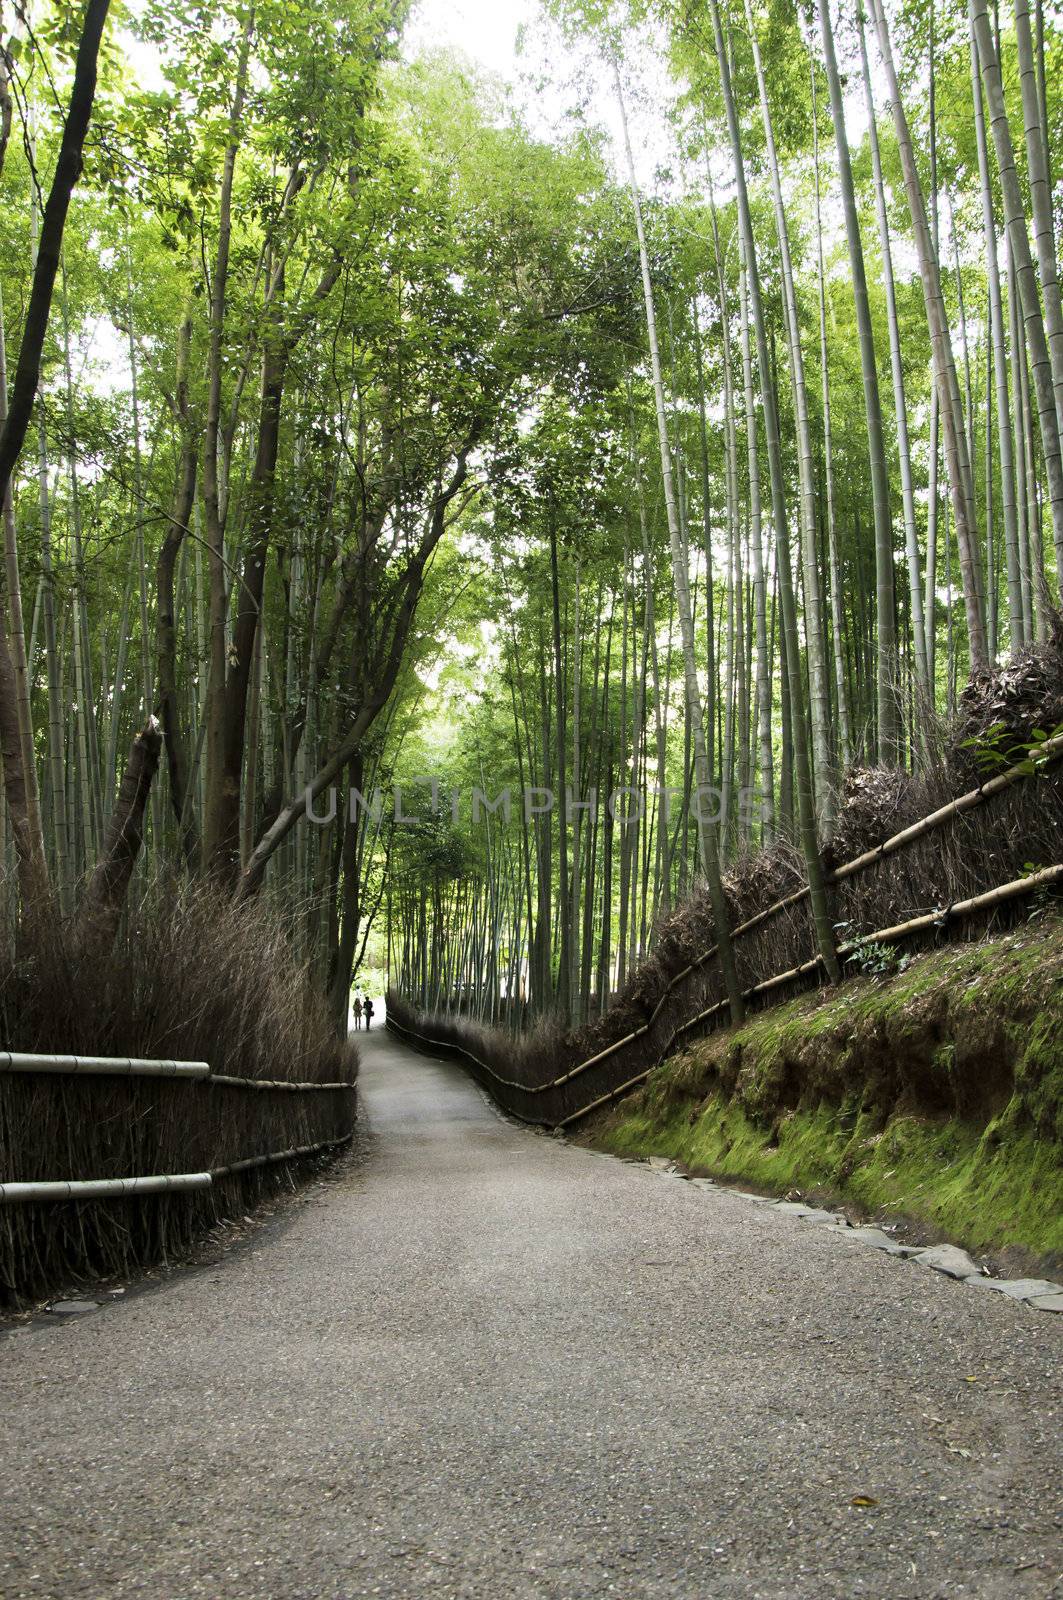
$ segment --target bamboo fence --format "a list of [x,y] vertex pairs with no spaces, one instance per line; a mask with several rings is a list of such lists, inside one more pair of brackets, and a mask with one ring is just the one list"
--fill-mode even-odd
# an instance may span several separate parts
[[[246,1158],[204,1172],[101,1179],[18,1182],[0,1183],[0,1204],[23,1202],[53,1202],[193,1191],[211,1187],[214,1180],[263,1166],[298,1159],[350,1142],[351,1134]],[[209,1063],[1,1052],[0,1073],[38,1073],[52,1076],[165,1078],[254,1091],[327,1092],[356,1090],[352,1081],[331,1082],[263,1080],[211,1073]]]
[[[1040,891],[1063,887],[1063,863],[997,887],[938,912],[920,915],[861,937],[860,946],[898,941],[941,926],[947,921],[982,914],[1008,902]],[[497,1086],[515,1088],[534,1096],[557,1090],[650,1031],[651,1022],[646,1023],[612,1045],[551,1080],[533,1086],[506,1077],[465,1046],[418,1032],[388,1015],[385,1026],[403,1037],[459,1055],[489,1076]],[[542,1126],[562,1128],[576,1122],[645,1081],[683,1035],[716,1020],[727,1021],[730,1003],[723,999],[677,1027],[654,1063],[575,1111],[555,1120],[514,1113],[522,1120]],[[808,961],[759,982],[742,992],[747,1003],[820,970],[823,958],[817,955]],[[854,952],[856,941],[841,944],[836,948],[841,958]]]
[[[634,1029],[548,1081],[531,1083],[504,1075],[462,1043],[418,1031],[388,1015],[386,1024],[395,1032],[414,1041],[458,1054],[497,1088],[535,1097],[560,1091],[581,1076],[650,1035],[663,1010],[675,991],[716,957],[719,948],[713,943],[667,981],[647,1018]],[[1033,762],[1025,760],[944,805],[826,874],[828,885],[844,882],[922,839],[968,811],[1063,758],[1063,735],[1040,744]],[[1012,880],[987,891],[876,930],[836,947],[841,959],[853,955],[860,947],[904,941],[927,931],[944,929],[950,921],[984,914],[1019,898],[1063,886],[1063,864],[1057,864]],[[685,1034],[727,1020],[729,1003],[722,998],[676,1026],[663,1046],[654,1050],[650,1064],[576,1109],[552,1118],[508,1104],[514,1096],[499,1096],[519,1119],[542,1126],[562,1128],[578,1121],[643,1082]],[[818,954],[745,988],[743,999],[755,1002],[801,979],[822,978],[822,957]],[[807,883],[732,928],[732,941],[740,941],[778,915],[808,899]]]

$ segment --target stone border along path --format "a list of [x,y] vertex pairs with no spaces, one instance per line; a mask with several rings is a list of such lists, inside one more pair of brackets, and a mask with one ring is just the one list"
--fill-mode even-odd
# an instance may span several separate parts
[[844,1212],[827,1210],[797,1202],[778,1200],[721,1184],[710,1178],[688,1176],[675,1161],[665,1157],[651,1156],[631,1163],[645,1166],[664,1175],[678,1178],[696,1188],[722,1191],[752,1203],[791,1215],[799,1220],[820,1226],[827,1231],[893,1256],[905,1258],[971,1286],[992,1290],[1044,1312],[1063,1312],[1063,1285],[1044,1279],[995,1279],[985,1274],[965,1250],[947,1243],[929,1247],[900,1243],[878,1226],[851,1224]]

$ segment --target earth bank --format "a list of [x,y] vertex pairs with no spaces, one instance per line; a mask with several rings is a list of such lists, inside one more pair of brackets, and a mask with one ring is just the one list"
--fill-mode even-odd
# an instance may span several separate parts
[[792,1190],[841,1201],[863,1216],[906,1218],[918,1229],[984,1251],[1004,1251],[1009,1261],[1058,1267],[1063,1259],[1063,920],[1047,914],[1002,938],[927,953],[883,973],[855,976],[833,991],[817,991],[749,1019],[740,1030],[716,1033],[663,1063],[641,1088],[587,1128],[584,1142],[623,1156],[666,1155],[693,1171],[746,1182],[776,1193]]

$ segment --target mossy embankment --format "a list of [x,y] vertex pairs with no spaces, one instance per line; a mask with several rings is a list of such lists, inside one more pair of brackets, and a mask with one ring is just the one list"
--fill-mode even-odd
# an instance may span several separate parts
[[970,1247],[1063,1262],[1063,919],[1053,914],[1004,938],[927,953],[890,977],[854,977],[837,989],[810,994],[751,1018],[741,1029],[711,1036],[664,1063],[640,1089],[586,1129],[584,1138],[594,1146],[620,1155],[668,1155],[698,1171],[755,1184],[767,1190],[828,1194],[867,1215],[905,1217]]

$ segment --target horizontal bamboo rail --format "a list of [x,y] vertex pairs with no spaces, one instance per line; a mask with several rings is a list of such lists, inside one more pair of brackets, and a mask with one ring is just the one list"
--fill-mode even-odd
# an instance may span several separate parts
[[[937,911],[918,916],[903,923],[868,934],[859,941],[851,941],[838,946],[838,956],[845,957],[852,954],[859,945],[886,943],[938,927],[953,917],[959,918],[992,909],[996,905],[1047,888],[1063,884],[1063,863]],[[809,961],[760,982],[743,992],[744,1001],[754,1000],[788,983],[810,974],[822,965],[822,957],[818,955]],[[600,1106],[615,1098],[645,1079],[656,1069],[652,1066],[557,1124],[560,1128],[581,1119]],[[729,1010],[729,1002],[724,999],[677,1027],[660,1058],[665,1059],[681,1035]]]
[[907,921],[869,934],[856,941],[839,946],[839,954],[850,954],[861,945],[871,943],[884,943],[945,924],[954,917],[962,917],[978,913],[1041,889],[1049,889],[1063,884],[1063,862],[1013,881],[979,895],[953,904],[942,911],[923,914]]
[[283,1091],[296,1092],[351,1090],[356,1089],[356,1082],[347,1080],[326,1082],[274,1080],[261,1080],[211,1073],[207,1081],[211,1085],[218,1085],[253,1090]]
[[[389,1016],[385,1016],[385,1025],[388,1029],[407,1038],[416,1040],[437,1050],[451,1051],[463,1057],[489,1074],[495,1083],[520,1089],[530,1094],[541,1093],[556,1086],[554,1081],[540,1085],[526,1085],[519,1081],[503,1077],[489,1064],[477,1056],[465,1046],[422,1034]],[[522,1121],[545,1127],[554,1126],[547,1119],[521,1115]]]
[[[834,885],[881,861],[886,857],[925,836],[952,819],[1031,775],[1025,762],[1009,769],[943,806],[869,850],[824,874],[826,885]],[[702,968],[718,954],[718,945],[714,944],[677,973],[667,982],[647,1023],[600,1054],[594,1061],[636,1038],[651,1026],[671,993],[692,974]],[[746,936],[785,910],[801,903],[808,898],[808,885],[804,884],[788,895],[731,929],[731,942]],[[1047,767],[1063,757],[1063,735],[1044,741],[1037,749],[1037,765]]]
[[[837,954],[844,959],[866,945],[887,943],[946,925],[950,921],[992,910],[995,906],[1047,889],[1063,886],[1063,862],[970,898],[838,945]],[[464,1056],[486,1071],[496,1083],[518,1088],[531,1095],[558,1088],[648,1031],[660,1009],[659,1002],[649,1022],[559,1077],[540,1085],[527,1085],[503,1077],[464,1046],[431,1038],[386,1017],[386,1025],[394,1031]],[[581,1119],[646,1080],[657,1067],[657,1062],[553,1125],[540,1118],[522,1117],[525,1121],[563,1128]],[[743,1000],[752,1001],[818,970],[823,963],[820,955],[761,981],[744,991]],[[729,1002],[722,999],[679,1026],[673,1032],[659,1059],[665,1059],[681,1036],[729,1011]]]
[[[952,801],[888,839],[884,843],[838,867],[828,877],[828,882],[838,882],[927,834],[939,826],[1030,775],[1028,762],[1024,762],[986,781],[977,788]],[[1036,749],[1035,763],[1039,766],[1048,765],[1063,757],[1063,735],[1043,741]]]
[[51,1202],[199,1191],[211,1188],[214,1181],[261,1166],[299,1159],[350,1143],[353,1133],[337,1138],[248,1158],[204,1172],[115,1179],[11,1183],[0,1183],[0,1203],[35,1202]]
[[530,1093],[539,1093],[554,1087],[565,1079],[555,1080],[539,1086],[529,1086],[516,1079],[509,1079],[498,1073],[496,1069],[476,1055],[464,1045],[451,1045],[446,1041],[423,1035],[389,1017],[385,1017],[385,1025],[393,1030],[423,1041],[438,1049],[454,1049],[490,1075],[497,1084],[525,1090]]
[[203,1079],[210,1075],[208,1062],[136,1059],[128,1058],[10,1052],[0,1052],[0,1073],[32,1073],[89,1076],[155,1077],[193,1079]]
[[[209,1063],[12,1052],[0,1052],[0,1072],[82,1076],[150,1077],[203,1081],[230,1088],[292,1092],[355,1090],[355,1083],[260,1080],[211,1073]],[[0,1203],[106,1198],[140,1194],[194,1191],[210,1187],[213,1180],[260,1166],[296,1159],[348,1143],[352,1135],[343,1138],[248,1158],[207,1173],[160,1175],[137,1178],[0,1184]],[[674,988],[719,953],[715,944],[669,980],[647,1020],[636,1029],[547,1083],[532,1086],[505,1077],[467,1048],[418,1033],[388,1017],[385,1024],[394,1031],[438,1048],[454,1050],[485,1072],[496,1084],[534,1095],[558,1089],[649,1032]],[[838,956],[850,956],[858,947],[901,939],[1063,882],[1062,863],[938,911],[923,914],[838,946]],[[870,866],[1030,774],[1027,762],[997,776],[827,874],[828,883],[837,883]],[[823,958],[817,957],[762,981],[744,992],[746,1001],[758,998],[819,969]],[[740,938],[808,896],[806,884],[733,929],[731,938]],[[651,1066],[557,1123],[567,1127],[644,1081],[655,1068]],[[719,1001],[675,1029],[661,1056],[665,1057],[682,1035],[706,1024],[728,1009],[726,1001]],[[1063,736],[1044,742],[1037,754],[1042,765],[1063,757]],[[526,1117],[526,1121],[549,1125],[547,1119]]]
[[353,1133],[333,1140],[327,1140],[264,1155],[247,1158],[220,1168],[212,1169],[212,1178],[217,1179],[229,1176],[261,1166],[302,1158],[348,1144],[353,1138]]
[[212,1179],[210,1171],[172,1175],[100,1180],[10,1183],[0,1184],[0,1203],[82,1200],[136,1195],[194,1191],[211,1188]]
[[9,1073],[83,1076],[147,1077],[205,1081],[210,1084],[242,1089],[297,1092],[354,1090],[357,1084],[348,1080],[323,1082],[256,1079],[212,1073],[209,1063],[128,1058],[0,1052],[0,1074]]
[[[1030,776],[1027,763],[1015,766],[943,806],[931,814],[826,874],[827,884],[837,883],[875,864],[1017,782]],[[516,1088],[530,1094],[545,1093],[573,1080],[649,1032],[673,991],[684,981],[718,955],[718,945],[714,944],[668,980],[646,1021],[556,1079],[540,1085],[528,1085],[502,1075],[464,1047],[456,1047],[501,1086]],[[732,942],[746,936],[785,910],[802,902],[809,896],[807,883],[731,929]],[[750,993],[761,993],[816,969],[821,964],[818,956],[789,973],[776,975]],[[1038,764],[1047,766],[1063,757],[1063,735],[1044,741],[1038,750]],[[851,945],[839,946],[839,956],[850,951]],[[874,942],[880,935],[871,934],[867,941]],[[714,1012],[723,1008],[718,1005],[709,1009]],[[437,1046],[440,1041],[424,1040]],[[696,1019],[684,1027],[694,1027]]]

